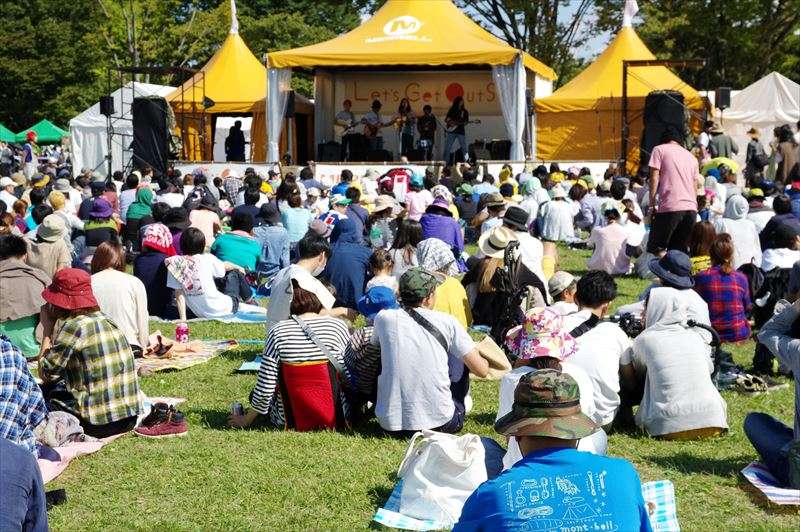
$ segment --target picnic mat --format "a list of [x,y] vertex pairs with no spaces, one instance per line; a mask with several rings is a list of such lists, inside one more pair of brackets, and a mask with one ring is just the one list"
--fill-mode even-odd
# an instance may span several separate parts
[[144,374],[168,370],[181,370],[207,362],[221,353],[238,346],[238,342],[234,340],[196,340],[186,344],[176,343],[164,358],[137,358],[135,362],[138,374]]
[[[676,502],[673,484],[668,480],[661,480],[642,484],[642,494],[648,509],[651,525],[654,531],[669,532],[679,532],[680,528],[677,517]],[[408,530],[424,531],[448,529],[452,528],[451,524],[430,520],[416,519],[399,513],[402,488],[402,478],[396,483],[394,488],[383,508],[379,508],[374,516],[373,520],[387,527]]]
[[794,489],[781,487],[776,479],[769,471],[766,466],[757,461],[753,461],[742,470],[742,475],[773,504],[785,506],[800,506],[800,489]]
[[[67,468],[71,461],[77,457],[95,453],[108,444],[125,435],[124,433],[107,438],[84,442],[73,442],[66,445],[54,448],[61,458],[58,462],[39,458],[37,461],[45,484],[58,477]],[[186,401],[186,398],[158,397],[143,397],[142,402],[144,407],[137,424],[149,413],[152,405],[158,402],[163,402],[172,405],[176,405]]]
[[237,370],[239,372],[256,372],[259,370],[262,358],[259,354],[251,361],[247,361],[243,363]]
[[266,323],[266,312],[250,312],[240,311],[240,312],[222,317],[212,318],[196,318],[185,320],[175,319],[177,320],[166,320],[155,317],[151,318],[155,321],[158,321],[175,324],[185,322],[197,322],[214,321],[224,323],[241,323]]

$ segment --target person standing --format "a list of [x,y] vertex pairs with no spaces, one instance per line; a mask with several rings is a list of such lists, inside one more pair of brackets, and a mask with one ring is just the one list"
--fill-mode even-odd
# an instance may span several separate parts
[[800,163],[800,146],[794,138],[790,125],[786,124],[777,129],[777,139],[778,143],[775,152],[778,163],[778,168],[775,175],[775,181],[787,184],[793,181],[792,176],[796,176],[800,175],[800,169],[797,168]]
[[384,122],[380,112],[382,105],[380,101],[376,99],[372,102],[370,111],[365,114],[361,121],[364,126],[364,134],[367,138],[369,145],[371,151],[379,150],[383,150],[383,137],[381,132],[381,128],[391,125],[392,121]]
[[[354,114],[351,110],[352,104],[351,100],[347,99],[342,102],[342,110],[335,115],[335,121],[337,137],[340,137],[341,147],[340,157],[341,161],[346,161],[350,160],[350,153],[352,145],[353,134],[355,133],[353,129],[357,123]],[[303,172],[301,171],[301,180],[304,180]]]
[[400,102],[396,120],[396,126],[399,130],[400,134],[400,153],[404,156],[409,157],[414,146],[414,128],[417,118],[411,108],[410,102],[407,98],[403,98]]
[[423,115],[417,118],[417,127],[419,134],[419,147],[425,151],[425,161],[431,160],[433,156],[433,149],[437,124],[437,119],[432,113],[432,107],[426,104],[423,108]]
[[745,176],[750,186],[761,185],[758,183],[754,182],[754,178],[760,175],[768,160],[763,146],[760,140],[760,131],[756,128],[752,127],[746,132],[750,138],[746,150],[746,160]]
[[722,157],[731,158],[739,151],[738,146],[732,138],[724,132],[723,128],[718,124],[714,124],[710,130],[711,136],[709,143],[709,151],[712,158]]
[[651,211],[651,232],[648,240],[647,251],[655,255],[662,255],[669,249],[677,249],[686,253],[690,233],[697,215],[696,183],[700,175],[697,161],[693,155],[681,145],[681,134],[673,127],[668,127],[662,135],[660,144],[653,149],[649,162],[650,172],[650,182],[649,203]]
[[225,141],[225,145],[226,161],[233,162],[245,162],[245,146],[246,142],[242,128],[242,123],[240,120],[236,120],[233,126],[230,127],[228,136]]
[[26,135],[26,142],[23,147],[23,172],[26,178],[30,180],[36,172],[37,168],[37,155],[38,147],[36,143],[37,135],[34,131],[28,131]]
[[454,100],[446,116],[446,122],[447,130],[445,144],[443,154],[443,159],[447,165],[453,164],[450,159],[451,151],[455,142],[458,141],[460,148],[466,157],[468,149],[465,132],[465,126],[469,121],[469,113],[464,105],[463,97],[457,96]]

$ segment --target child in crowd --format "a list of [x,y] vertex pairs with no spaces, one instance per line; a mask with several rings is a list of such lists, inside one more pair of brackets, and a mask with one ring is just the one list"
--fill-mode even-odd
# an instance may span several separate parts
[[384,286],[396,292],[398,285],[397,280],[392,274],[394,267],[394,260],[391,253],[387,250],[383,249],[378,249],[374,251],[369,259],[369,266],[372,277],[366,284],[367,291],[376,286]]

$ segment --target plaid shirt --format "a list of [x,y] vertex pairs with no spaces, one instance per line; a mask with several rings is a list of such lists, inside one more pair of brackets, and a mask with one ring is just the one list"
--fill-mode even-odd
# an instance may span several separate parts
[[243,187],[243,181],[239,178],[229,177],[225,179],[223,185],[225,190],[232,205],[235,204],[239,190]]
[[747,316],[752,306],[747,279],[744,274],[734,271],[728,275],[721,273],[719,265],[698,273],[695,277],[695,289],[708,304],[711,323],[723,342],[737,342],[749,339],[751,335],[751,331]]
[[94,425],[103,425],[137,415],[140,411],[138,396],[139,388],[132,350],[123,333],[99,311],[66,319],[54,338],[53,346],[42,361],[41,368],[48,381],[63,375],[68,389],[75,397],[77,404],[77,416]]
[[40,389],[28,369],[25,359],[18,348],[12,344],[6,336],[0,335],[0,436],[35,453],[36,440],[33,431],[47,416],[47,409]]

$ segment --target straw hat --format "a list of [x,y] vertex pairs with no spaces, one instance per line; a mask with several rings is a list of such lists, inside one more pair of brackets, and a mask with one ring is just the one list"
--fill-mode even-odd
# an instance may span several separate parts
[[720,134],[725,132],[721,125],[715,122],[712,126],[710,130],[711,133],[716,133],[714,134],[720,133]]
[[755,138],[759,138],[760,136],[760,132],[757,128],[753,127],[752,127],[745,133],[749,136]]
[[518,239],[511,229],[500,226],[492,229],[481,236],[478,243],[479,248],[486,257],[501,259],[504,258],[505,250],[511,242]]

